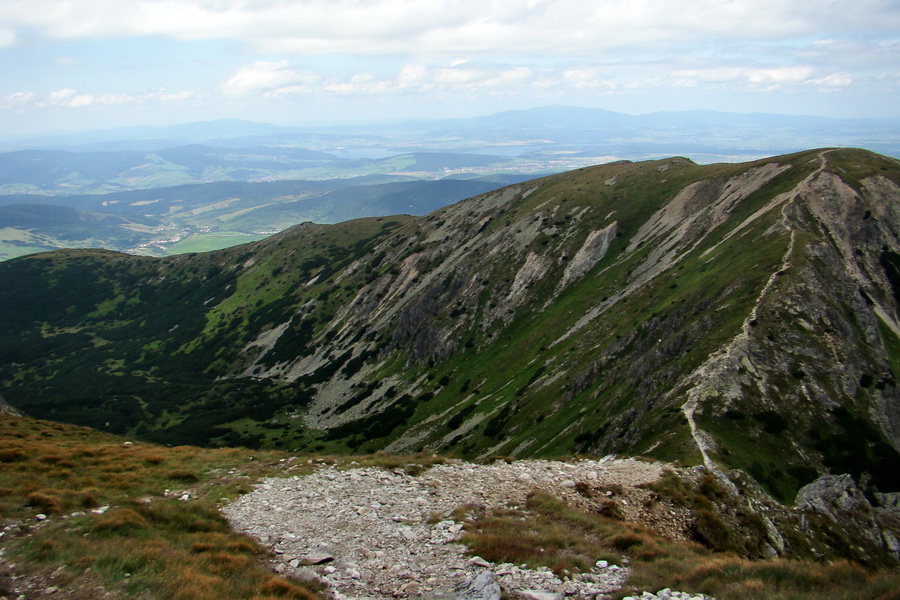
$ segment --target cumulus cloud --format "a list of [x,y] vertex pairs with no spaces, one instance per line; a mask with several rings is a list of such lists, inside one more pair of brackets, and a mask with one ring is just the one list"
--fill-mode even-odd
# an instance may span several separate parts
[[83,108],[93,106],[133,105],[149,105],[187,101],[194,97],[194,92],[190,91],[169,92],[163,89],[131,94],[116,93],[93,94],[81,92],[72,88],[61,88],[41,96],[33,92],[17,92],[0,98],[0,109],[51,108],[55,107],[72,108]]
[[853,84],[853,78],[846,74],[831,74],[812,81],[813,84],[831,88],[841,88],[849,86]]
[[89,3],[54,0],[8,0],[0,5],[0,31],[26,30],[36,37],[62,39],[108,38],[132,36],[160,36],[181,39],[242,39],[270,52],[380,54],[401,52],[433,55],[494,52],[567,53],[646,45],[657,47],[715,38],[729,41],[768,40],[810,35],[820,31],[850,34],[877,32],[893,36],[900,28],[900,14],[895,3],[884,0],[861,0],[820,3],[813,7],[798,0],[643,0],[587,3],[582,0],[324,0],[269,0],[255,3],[238,0],[93,0]]
[[432,92],[441,93],[471,93],[516,90],[537,84],[534,69],[523,66],[491,65],[476,65],[466,62],[454,62],[446,66],[430,66],[418,63],[409,63],[401,66],[393,73],[379,75],[368,71],[324,76],[297,69],[283,61],[278,63],[268,62],[257,62],[241,68],[218,89],[227,96],[247,96],[280,97],[297,94],[376,95],[417,94]]
[[288,65],[287,61],[274,62],[258,61],[239,69],[234,75],[221,85],[221,92],[228,96],[241,96],[257,94],[265,94],[282,95],[288,93],[301,93],[306,90],[308,85],[316,83],[320,79],[317,75],[298,71]]
[[1,97],[0,98],[0,109],[5,110],[11,110],[21,109],[33,104],[37,97],[37,95],[31,92],[18,92]]
[[814,72],[813,68],[806,66],[788,66],[763,68],[751,67],[726,67],[703,69],[680,70],[673,73],[678,77],[689,80],[695,80],[709,82],[746,82],[754,84],[774,84],[804,81],[810,79]]
[[[76,79],[64,79],[57,91],[39,96],[16,96],[18,104],[78,108],[131,104],[220,101],[249,107],[257,99],[289,101],[298,97],[348,97],[421,95],[421,102],[518,96],[517,104],[547,98],[568,103],[589,102],[602,94],[634,97],[642,91],[665,102],[665,91],[675,90],[705,100],[705,91],[728,91],[734,99],[737,94],[801,89],[823,95],[848,90],[880,90],[887,99],[900,87],[900,7],[895,0],[842,0],[814,5],[797,0],[636,0],[626,2],[567,0],[197,0],[5,0],[0,3],[0,47],[42,48],[62,39],[66,46],[45,51],[43,56],[68,56],[53,65],[82,63],[66,75],[89,74],[94,85],[108,62],[92,44],[98,40],[116,40],[124,55],[134,47],[138,64],[149,43],[127,45],[128,38],[145,37],[160,51],[152,81],[188,81],[189,60],[167,70],[174,49],[198,48],[197,61],[214,67],[196,75],[199,95],[188,92],[96,93]],[[0,94],[28,88],[35,77],[10,78]],[[199,40],[224,40],[229,43],[183,44]],[[13,95],[4,97],[0,106],[11,108]],[[130,86],[144,85],[135,77]]]
[[16,44],[17,39],[16,32],[12,29],[4,27],[0,27],[0,48],[10,47]]

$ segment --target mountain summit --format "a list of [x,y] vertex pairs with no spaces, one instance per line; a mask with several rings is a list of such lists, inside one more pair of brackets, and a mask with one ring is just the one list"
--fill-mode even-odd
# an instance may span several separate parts
[[11,404],[36,417],[70,421],[171,443],[240,444],[327,451],[445,451],[468,456],[626,453],[744,469],[782,501],[822,473],[852,473],[868,491],[900,491],[900,390],[900,162],[864,150],[814,150],[743,164],[697,165],[683,158],[597,166],[523,183],[458,203],[425,216],[363,219],[332,225],[303,224],[262,241],[212,253],[156,259],[99,251],[58,251],[0,263],[0,389]]

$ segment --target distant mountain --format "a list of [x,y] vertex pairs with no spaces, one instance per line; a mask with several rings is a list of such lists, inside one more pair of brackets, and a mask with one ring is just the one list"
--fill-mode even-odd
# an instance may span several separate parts
[[381,158],[413,152],[472,152],[502,156],[528,156],[543,163],[544,172],[554,169],[553,161],[580,151],[585,156],[643,159],[675,153],[688,156],[700,162],[730,162],[808,148],[816,145],[862,147],[900,158],[900,118],[845,119],[810,116],[706,111],[678,111],[633,115],[594,108],[548,106],[467,118],[308,125],[289,127],[235,120],[212,121],[157,128],[126,128],[26,140],[18,139],[0,140],[0,150],[37,149],[149,152],[192,144],[241,150],[260,147],[281,148],[307,148],[336,154],[343,158]]
[[283,173],[331,164],[336,158],[332,155],[299,148],[276,149],[268,148],[253,148],[239,152],[195,145],[163,149],[155,152],[125,151],[77,152],[46,150],[24,150],[0,155],[0,189],[12,193],[42,193],[49,194],[96,193],[164,187],[180,184],[214,181],[245,181],[266,177],[282,178]]
[[463,174],[472,177],[494,176],[499,174],[541,171],[542,167],[529,164],[522,167],[515,158],[467,153],[435,152],[412,152],[377,158],[347,158],[323,152],[293,147],[216,148],[199,145],[188,145],[149,152],[125,151],[76,152],[51,150],[25,150],[0,154],[0,192],[6,195],[33,194],[55,195],[96,194],[223,181],[232,182],[344,179],[373,176],[433,179]]
[[90,131],[0,140],[0,144],[18,148],[65,149],[83,151],[111,151],[128,149],[143,151],[150,151],[170,147],[201,143],[224,139],[231,139],[282,134],[290,130],[282,126],[237,119],[219,119],[215,120],[156,127],[148,126],[136,126],[95,130]]
[[387,450],[393,452],[441,451],[472,457],[629,453],[689,464],[707,463],[742,469],[782,501],[822,473],[851,473],[868,493],[900,491],[900,387],[900,162],[862,150],[807,151],[748,163],[699,166],[683,158],[597,166],[517,184],[419,216],[376,217],[327,225],[303,224],[259,242],[216,252],[157,259],[100,251],[60,251],[0,262],[0,388],[8,402],[34,416],[78,423],[174,444],[246,445],[332,452]]

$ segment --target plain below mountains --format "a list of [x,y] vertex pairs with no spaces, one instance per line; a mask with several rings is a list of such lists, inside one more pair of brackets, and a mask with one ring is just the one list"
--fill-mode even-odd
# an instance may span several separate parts
[[596,166],[514,185],[453,204],[424,216],[375,217],[327,225],[303,224],[261,241],[214,252],[157,259],[88,249],[45,253],[0,263],[0,387],[7,402],[33,416],[76,423],[173,444],[241,445],[328,452],[432,450],[473,457],[627,453],[690,464],[707,463],[742,469],[782,501],[822,473],[851,473],[868,494],[900,491],[900,388],[900,163],[863,150],[824,149],[735,164],[698,165],[684,158]]
[[146,255],[155,255],[217,249],[256,240],[302,222],[332,223],[364,216],[377,216],[401,213],[421,215],[455,202],[524,179],[520,176],[499,175],[469,179],[418,180],[410,177],[366,177],[320,181],[221,182],[98,194],[86,194],[55,197],[27,194],[0,197],[0,260],[52,249],[95,247]]

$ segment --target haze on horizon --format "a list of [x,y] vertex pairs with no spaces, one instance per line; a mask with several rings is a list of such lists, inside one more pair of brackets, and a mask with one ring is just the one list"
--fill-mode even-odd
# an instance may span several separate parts
[[3,0],[0,4],[0,130],[6,136],[136,125],[161,125],[232,117],[281,124],[344,120],[470,116],[551,104],[587,106],[632,113],[695,109],[850,117],[900,117],[900,1],[860,0],[813,3],[794,0],[637,0],[629,3],[568,0],[270,0],[255,2],[236,0],[95,0],[89,4],[66,0]]

